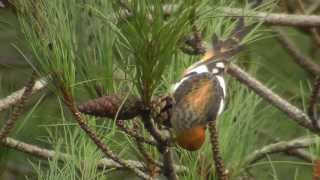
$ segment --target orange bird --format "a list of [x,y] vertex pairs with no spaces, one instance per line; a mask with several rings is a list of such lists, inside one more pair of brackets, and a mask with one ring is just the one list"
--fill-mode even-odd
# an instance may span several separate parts
[[184,72],[183,77],[178,83],[176,83],[173,89],[173,97],[175,101],[172,111],[170,121],[176,137],[175,138],[178,145],[187,150],[192,151],[198,150],[201,147],[205,140],[205,130],[208,123],[217,119],[222,112],[224,108],[226,93],[226,84],[223,75],[225,71],[225,68],[230,61],[231,57],[240,51],[241,48],[240,43],[240,39],[246,34],[243,25],[243,20],[240,19],[234,31],[229,39],[222,41],[214,37],[213,44],[213,48],[206,52],[200,60],[192,65]]

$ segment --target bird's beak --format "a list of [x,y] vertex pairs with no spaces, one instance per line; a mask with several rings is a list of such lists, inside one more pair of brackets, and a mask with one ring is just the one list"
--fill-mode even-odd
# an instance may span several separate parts
[[215,54],[213,50],[209,50],[207,51],[206,51],[204,55],[203,55],[199,61],[203,61],[201,62],[207,61],[213,58]]
[[202,56],[200,60],[188,67],[184,72],[184,74],[185,74],[193,69],[198,66],[203,65],[201,64],[206,64],[210,62],[214,59],[215,59],[214,56],[215,54],[213,50],[208,50],[208,52],[207,50],[203,56]]

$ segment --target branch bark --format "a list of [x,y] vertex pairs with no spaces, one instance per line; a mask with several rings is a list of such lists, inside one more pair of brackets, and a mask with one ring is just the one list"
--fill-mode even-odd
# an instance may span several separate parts
[[218,180],[228,180],[228,170],[226,169],[221,156],[219,148],[218,131],[216,125],[216,121],[213,121],[213,122],[209,124],[210,136],[210,140],[211,142],[213,159],[215,164],[216,173],[218,178]]
[[318,114],[318,109],[317,104],[318,106],[318,100],[320,96],[320,76],[317,76],[314,81],[314,83],[310,98],[308,105],[307,111],[309,116],[311,119],[313,123],[314,127],[320,129],[320,124]]
[[317,138],[313,138],[307,137],[306,138],[302,138],[296,139],[289,141],[281,141],[277,143],[271,144],[263,147],[257,150],[256,150],[247,156],[244,161],[244,164],[247,165],[254,163],[261,159],[265,157],[265,155],[270,154],[282,152],[287,152],[294,149],[305,148],[310,146],[316,143],[317,142]]
[[143,122],[145,127],[158,143],[157,148],[159,152],[163,155],[163,171],[168,180],[176,180],[178,179],[174,165],[172,154],[171,150],[169,146],[169,138],[164,137],[160,131],[156,126],[154,122],[151,118],[150,111],[147,107],[141,114]]
[[[291,156],[294,156],[303,160],[307,162],[312,162],[317,159],[315,155],[303,149],[291,149],[284,152],[284,153]],[[271,140],[272,143],[277,143],[281,141],[279,138],[273,137],[270,133],[262,131],[257,131],[260,133],[264,136]]]
[[[63,162],[68,161],[69,158],[70,160],[70,155],[43,148],[40,147],[35,145],[29,144],[9,137],[4,139],[0,143],[1,145],[17,150],[21,152],[26,153],[39,158],[46,160],[50,160],[54,158],[56,158],[61,161]],[[127,168],[123,166],[111,159],[107,158],[103,158],[97,162],[97,168],[100,169],[107,169],[112,168],[121,169],[125,169]],[[145,166],[142,162],[131,160],[123,160],[128,164],[129,164],[133,167],[143,170],[144,170]],[[184,167],[175,165],[177,166],[175,166],[178,172],[185,172],[188,170]]]
[[147,138],[135,132],[132,129],[125,127],[124,122],[121,120],[116,120],[116,124],[118,128],[131,137],[135,138],[137,141],[151,145],[156,146],[157,144],[157,142],[151,139],[147,139]]
[[308,72],[309,72],[315,76],[320,75],[320,65],[316,63],[309,57],[303,54],[299,49],[293,42],[294,41],[290,40],[288,36],[282,30],[275,28],[274,27],[274,31],[277,32],[278,36],[276,36],[276,37],[280,43],[288,52],[292,57],[295,62]]
[[0,130],[0,141],[6,137],[8,136],[8,135],[14,127],[15,124],[19,117],[23,111],[24,106],[27,100],[30,96],[32,91],[32,89],[35,83],[35,76],[36,78],[35,72],[33,72],[30,79],[22,93],[21,98],[17,102],[15,107],[12,113],[10,118],[6,120],[6,121],[3,125]]
[[288,150],[289,151],[285,152],[286,154],[294,156],[300,158],[300,159],[311,163],[317,159],[317,157],[313,154],[310,153],[305,150],[301,149],[293,149],[291,150],[292,149]]
[[320,27],[320,16],[314,15],[298,15],[279,13],[258,12],[250,11],[244,11],[243,9],[235,8],[229,8],[223,7],[225,8],[221,8],[221,11],[226,14],[230,16],[249,16],[257,19],[258,20],[271,25],[287,26],[306,27]]
[[70,95],[68,90],[63,86],[61,86],[61,91],[63,95],[65,105],[66,105],[74,117],[74,118],[80,127],[88,136],[95,144],[104,154],[104,155],[130,170],[136,174],[138,176],[143,179],[150,180],[152,179],[152,177],[128,163],[112,152],[106,144],[104,144],[102,140],[95,133],[89,126],[82,117],[80,112],[77,108],[74,100],[72,95]]
[[320,132],[315,129],[309,116],[301,110],[284,99],[275,93],[249,74],[236,65],[232,63],[231,63],[227,71],[229,74],[239,81],[247,86],[251,89],[257,94],[266,100],[271,104],[276,107],[280,110],[285,113],[293,120],[298,124],[304,127],[317,134],[320,134]]
[[[320,16],[316,15],[302,15],[290,14],[280,13],[262,12],[258,12],[251,10],[245,10],[240,8],[220,7],[215,9],[220,10],[223,14],[222,16],[241,17],[242,17],[246,16],[254,18],[257,20],[266,24],[282,26],[308,27],[320,27]],[[169,16],[173,13],[171,12],[177,10],[177,5],[173,4],[171,4],[163,7],[165,16]],[[132,16],[131,12],[126,9],[121,12],[121,13],[124,17],[128,17]],[[152,19],[152,17],[150,14],[150,19]]]
[[[24,91],[25,91],[26,87],[23,87],[23,88],[14,92],[6,97],[2,99],[0,99],[0,112],[16,104],[20,100],[22,96]],[[43,89],[47,86],[47,83],[43,77],[42,79],[36,80],[36,81],[32,88],[31,94],[33,94]]]

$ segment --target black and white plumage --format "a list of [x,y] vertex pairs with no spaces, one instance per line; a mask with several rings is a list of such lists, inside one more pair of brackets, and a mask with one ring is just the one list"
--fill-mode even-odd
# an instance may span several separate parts
[[183,148],[191,151],[199,149],[205,141],[205,130],[208,123],[217,119],[224,109],[226,94],[226,84],[223,76],[225,69],[232,57],[242,49],[240,42],[248,31],[248,28],[244,26],[244,22],[243,18],[240,18],[229,38],[225,40],[219,40],[214,34],[213,39],[213,48],[207,51],[201,59],[192,65],[185,71],[181,80],[173,86],[173,91],[174,103],[171,114],[170,122],[175,133],[177,143]]
[[209,122],[215,120],[217,116],[221,114],[224,108],[225,99],[226,95],[226,84],[224,79],[223,74],[225,70],[225,63],[222,61],[211,61],[205,62],[199,61],[201,62],[196,63],[189,68],[187,70],[184,74],[184,77],[177,83],[175,85],[173,89],[173,96],[175,100],[175,105],[172,112],[171,123],[174,129],[179,131],[200,124],[204,125]]
[[206,126],[210,121],[214,121],[223,112],[226,93],[226,84],[223,75],[225,68],[225,63],[222,61],[201,61],[196,63],[186,70],[182,79],[177,83],[173,89],[173,95],[175,102],[172,109],[170,122],[176,135],[176,140],[179,145],[185,149],[192,151],[199,149],[205,141],[205,132]]

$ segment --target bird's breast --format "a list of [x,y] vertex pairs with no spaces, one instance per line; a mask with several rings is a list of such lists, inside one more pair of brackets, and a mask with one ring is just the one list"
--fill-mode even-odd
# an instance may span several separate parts
[[178,134],[177,133],[176,140],[179,146],[185,149],[190,151],[194,151],[200,149],[205,140],[205,127],[201,126],[195,126],[195,127],[187,129],[186,129]]

